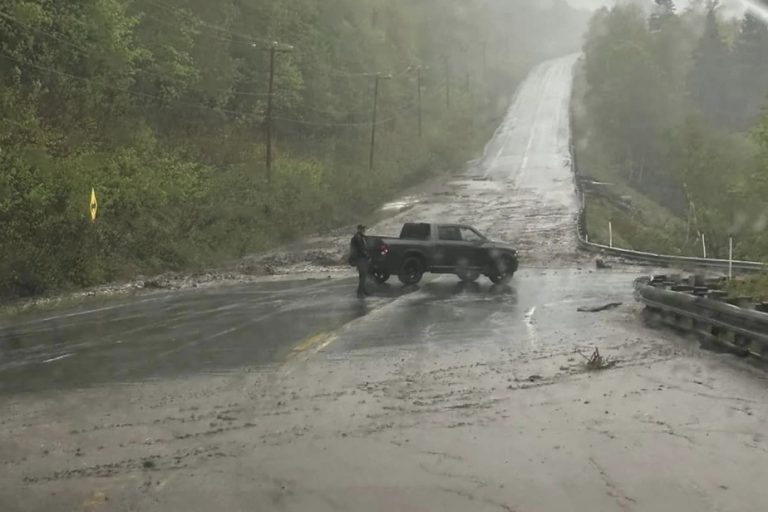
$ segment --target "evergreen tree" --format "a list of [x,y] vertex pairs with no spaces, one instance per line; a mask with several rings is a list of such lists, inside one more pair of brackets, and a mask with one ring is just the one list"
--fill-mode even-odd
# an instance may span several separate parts
[[768,100],[768,29],[762,21],[751,13],[747,13],[742,21],[739,33],[734,45],[734,62],[736,70],[733,90],[734,106],[734,127],[744,131],[755,124]]
[[666,20],[675,15],[676,11],[674,0],[655,0],[655,4],[649,20],[649,27],[651,31],[657,31],[661,29]]
[[704,115],[708,120],[720,123],[728,121],[730,108],[728,87],[730,78],[729,67],[729,49],[722,36],[717,14],[718,2],[714,1],[709,4],[703,33],[694,54],[693,67],[689,76],[689,90],[695,105]]
[[[62,285],[84,285],[129,276],[133,272],[159,270],[238,256],[310,230],[329,226],[365,212],[397,189],[424,178],[428,172],[455,167],[485,140],[505,106],[504,98],[531,64],[576,50],[588,16],[570,8],[565,0],[506,2],[479,0],[1,0],[0,5],[0,265],[0,296],[36,293]],[[381,116],[376,173],[362,172],[370,138],[371,72],[393,73],[378,97]],[[455,91],[451,109],[443,108],[440,61],[448,52],[456,69],[469,69],[478,85],[470,92]],[[270,185],[266,185],[264,138],[273,41],[286,51],[275,58],[273,105],[275,162]],[[414,137],[416,78],[413,67],[423,65],[423,137]],[[91,225],[85,214],[91,186],[96,189],[101,207],[99,220]]]

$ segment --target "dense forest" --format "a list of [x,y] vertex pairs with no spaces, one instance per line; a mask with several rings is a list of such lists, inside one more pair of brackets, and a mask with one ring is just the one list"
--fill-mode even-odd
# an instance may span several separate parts
[[[5,0],[0,7],[0,296],[21,296],[129,277],[137,273],[179,269],[233,258],[283,242],[302,233],[351,221],[401,189],[435,172],[454,170],[479,150],[503,112],[519,80],[535,61],[577,50],[589,14],[573,10],[562,0],[543,3],[531,0],[237,0]],[[380,73],[375,166],[368,168],[375,73]],[[265,162],[265,127],[272,126],[275,154],[270,176]],[[88,206],[92,187],[98,198],[98,219],[91,223]],[[418,122],[418,94],[422,95],[422,129]],[[272,98],[272,123],[266,118]]]
[[[735,237],[737,257],[759,260],[768,260],[768,207],[768,121],[765,108],[768,104],[768,29],[764,20],[749,12],[739,18],[723,11],[718,1],[694,1],[680,11],[672,0],[656,0],[649,11],[635,2],[599,11],[592,20],[585,43],[585,51],[580,78],[584,86],[575,108],[578,127],[577,149],[589,158],[591,166],[615,169],[615,174],[680,218],[684,233],[651,233],[640,221],[624,230],[634,229],[636,249],[649,249],[643,244],[669,237],[663,250],[700,255],[702,235],[709,243],[709,256],[728,257],[728,236]],[[582,170],[589,173],[600,171],[594,168]]]

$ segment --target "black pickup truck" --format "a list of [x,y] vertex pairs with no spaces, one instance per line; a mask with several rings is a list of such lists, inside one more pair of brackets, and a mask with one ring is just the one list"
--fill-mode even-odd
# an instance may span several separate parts
[[518,254],[515,249],[505,244],[491,241],[472,227],[453,224],[441,224],[409,223],[404,225],[399,238],[368,236],[368,243],[372,258],[371,273],[377,282],[384,283],[393,275],[397,275],[402,283],[408,285],[420,282],[424,273],[455,274],[463,281],[469,282],[477,280],[480,275],[486,275],[494,284],[503,283],[509,280],[518,269]]

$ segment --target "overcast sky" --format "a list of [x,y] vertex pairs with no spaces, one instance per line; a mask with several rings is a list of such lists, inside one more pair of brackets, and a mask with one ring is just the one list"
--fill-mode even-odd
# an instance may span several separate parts
[[613,3],[611,0],[567,0],[570,4],[576,7],[594,9],[598,8],[605,5],[609,5]]
[[[613,4],[616,0],[566,0],[572,5],[576,7],[592,9],[596,9],[600,7]],[[722,0],[720,4],[733,8],[743,8],[749,5],[756,6],[768,4],[767,0]],[[688,5],[688,0],[675,0],[675,2],[680,9]],[[768,6],[764,10],[768,11]]]

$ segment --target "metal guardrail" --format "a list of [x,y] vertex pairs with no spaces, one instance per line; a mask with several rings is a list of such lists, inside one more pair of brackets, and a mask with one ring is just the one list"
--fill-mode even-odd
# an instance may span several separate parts
[[635,281],[635,289],[638,300],[645,304],[648,313],[670,326],[700,335],[709,341],[723,346],[744,356],[750,355],[763,359],[768,357],[768,314],[754,310],[741,307],[710,297],[718,293],[703,287],[692,287],[685,291],[675,291],[674,288],[681,288],[678,283],[666,281],[664,277],[658,278],[642,278]]
[[765,263],[752,261],[734,261],[658,254],[649,252],[617,248],[595,243],[589,241],[586,214],[585,193],[581,186],[580,173],[573,137],[574,132],[573,121],[573,114],[571,111],[571,136],[569,149],[574,176],[574,181],[579,201],[579,210],[577,222],[577,232],[579,247],[583,250],[645,263],[666,267],[680,266],[684,269],[694,268],[713,269],[724,271],[731,269],[735,272],[761,272],[768,271],[768,267]]
[[718,259],[711,259],[657,254],[648,252],[620,249],[590,242],[580,236],[579,245],[584,250],[632,260],[655,264],[662,267],[679,266],[684,269],[691,268],[706,268],[727,271],[732,266],[733,271],[740,272],[760,272],[768,270],[767,266],[761,262],[743,261],[733,261]]
[[[678,280],[668,280],[663,275],[652,278],[642,278],[635,281],[635,297],[646,306],[646,313],[675,328],[697,334],[709,342],[715,343],[743,355],[749,355],[768,360],[768,313],[725,302],[722,291],[710,289],[706,286],[684,285]],[[570,154],[574,177],[574,182],[579,200],[579,210],[577,222],[577,234],[579,247],[583,250],[665,267],[676,266],[687,268],[713,269],[738,272],[760,272],[768,270],[768,265],[761,262],[747,261],[737,261],[668,255],[611,247],[589,241],[585,205],[585,194],[580,179],[581,175],[574,143],[573,108],[571,104],[571,125]]]

